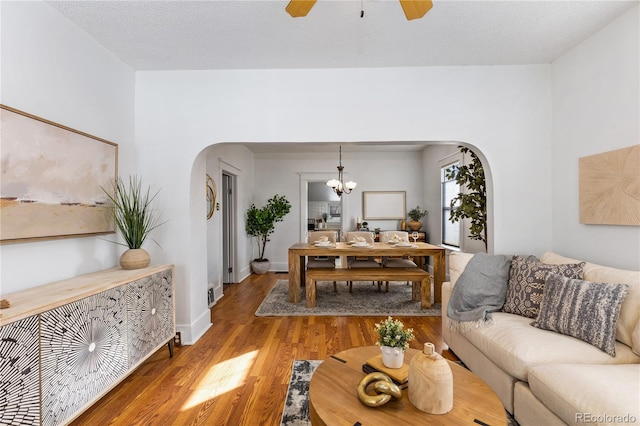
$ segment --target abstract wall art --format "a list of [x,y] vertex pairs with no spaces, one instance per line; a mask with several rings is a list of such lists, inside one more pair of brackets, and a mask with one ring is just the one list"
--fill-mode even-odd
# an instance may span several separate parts
[[109,189],[117,175],[117,163],[118,145],[113,143],[0,104],[0,159],[1,163],[0,180],[0,243],[5,243],[111,233],[116,229],[109,211],[108,199],[101,188]]

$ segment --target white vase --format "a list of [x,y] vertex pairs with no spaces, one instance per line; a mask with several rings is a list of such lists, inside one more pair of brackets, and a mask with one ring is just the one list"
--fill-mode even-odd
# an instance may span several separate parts
[[382,360],[383,364],[388,368],[399,368],[403,366],[404,360],[404,351],[400,348],[384,346],[381,346]]
[[270,267],[270,263],[268,260],[262,261],[257,261],[255,260],[251,262],[251,267],[252,271],[256,274],[263,274],[267,273]]

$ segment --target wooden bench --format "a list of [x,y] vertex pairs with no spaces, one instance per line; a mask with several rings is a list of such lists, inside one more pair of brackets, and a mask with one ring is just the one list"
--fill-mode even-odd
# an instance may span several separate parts
[[431,308],[430,295],[430,274],[421,268],[359,268],[349,269],[337,268],[335,269],[316,269],[306,270],[305,275],[306,297],[306,307],[311,308],[316,307],[316,281],[322,280],[325,281],[412,281],[412,300],[421,301],[421,308]]

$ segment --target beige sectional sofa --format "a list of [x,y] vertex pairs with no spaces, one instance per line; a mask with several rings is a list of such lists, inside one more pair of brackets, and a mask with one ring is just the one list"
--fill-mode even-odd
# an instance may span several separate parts
[[[453,252],[449,257],[450,281],[443,284],[442,292],[443,314],[443,337],[445,342],[467,367],[483,379],[497,394],[507,409],[521,426],[557,425],[568,424],[640,424],[640,272],[620,270],[589,263],[585,263],[583,280],[629,285],[629,290],[621,306],[616,328],[615,358],[588,343],[573,337],[531,326],[532,318],[504,312],[492,313],[492,325],[467,329],[452,327],[446,313],[452,290],[473,254]],[[546,264],[578,263],[580,261],[547,252],[539,260]]]

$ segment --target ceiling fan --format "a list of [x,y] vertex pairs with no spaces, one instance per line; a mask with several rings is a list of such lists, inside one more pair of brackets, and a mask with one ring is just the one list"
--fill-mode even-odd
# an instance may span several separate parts
[[[399,0],[407,20],[411,20],[421,18],[433,7],[432,0]],[[318,0],[290,0],[285,9],[292,17],[303,17],[307,15],[316,2]]]

